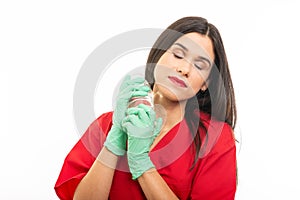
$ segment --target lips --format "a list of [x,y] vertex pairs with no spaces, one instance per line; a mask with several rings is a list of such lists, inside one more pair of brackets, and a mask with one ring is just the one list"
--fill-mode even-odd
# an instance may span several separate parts
[[169,81],[170,80],[175,84],[180,87],[187,88],[187,87],[186,83],[182,80],[174,76],[168,76]]

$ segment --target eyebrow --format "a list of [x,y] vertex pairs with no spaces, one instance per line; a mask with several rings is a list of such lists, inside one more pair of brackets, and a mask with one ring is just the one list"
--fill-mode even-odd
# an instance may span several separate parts
[[[201,56],[199,56],[197,57],[208,62],[209,64],[209,66],[211,66],[211,62],[208,58]],[[188,51],[188,48],[183,45],[179,43],[174,43],[174,45],[180,46],[182,48],[186,51]]]

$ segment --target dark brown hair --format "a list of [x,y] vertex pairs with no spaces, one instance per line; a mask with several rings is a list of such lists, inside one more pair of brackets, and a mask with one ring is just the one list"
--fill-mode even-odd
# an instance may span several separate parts
[[158,37],[151,50],[148,57],[145,78],[149,83],[152,88],[155,82],[154,77],[154,69],[159,59],[170,47],[178,38],[187,33],[196,32],[207,36],[212,40],[215,57],[212,69],[208,78],[209,82],[208,89],[205,91],[199,91],[196,95],[196,101],[191,99],[187,102],[185,113],[185,118],[194,137],[194,141],[196,149],[195,162],[196,162],[199,155],[200,149],[202,142],[200,138],[200,129],[197,127],[202,127],[207,132],[203,124],[199,118],[199,115],[195,114],[195,110],[199,110],[206,113],[210,114],[212,118],[226,122],[234,129],[236,121],[236,111],[234,91],[226,55],[221,36],[217,28],[213,25],[209,23],[204,18],[191,16],[182,18],[176,21],[172,24]]

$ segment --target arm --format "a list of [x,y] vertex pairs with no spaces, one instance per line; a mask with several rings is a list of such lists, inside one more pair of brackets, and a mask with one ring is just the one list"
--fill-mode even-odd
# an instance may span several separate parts
[[145,81],[142,79],[135,79],[131,80],[129,76],[125,78],[125,79],[120,87],[120,91],[118,95],[116,105],[112,119],[113,120],[113,124],[104,143],[104,147],[99,154],[96,160],[91,167],[86,175],[79,184],[76,190],[74,195],[74,199],[108,199],[110,190],[112,183],[113,177],[118,160],[118,156],[123,156],[125,153],[127,136],[122,129],[121,122],[125,116],[125,113],[129,99],[135,96],[145,96],[151,88],[145,87],[137,87]]
[[73,199],[75,191],[81,181],[86,175],[89,171],[94,162],[103,146],[107,133],[111,126],[111,119],[112,113],[107,113],[102,115],[90,125],[84,134],[71,150],[68,154],[65,159],[59,175],[54,187],[56,193],[60,200],[68,200]]
[[122,125],[127,133],[128,139],[128,150],[127,155],[129,168],[133,179],[137,179],[144,193],[148,199],[178,199],[176,196],[159,174],[156,170],[149,156],[149,150],[151,145],[153,141],[160,131],[162,123],[162,118],[156,119],[156,115],[154,111],[151,107],[141,104],[136,107],[127,109],[127,117],[123,121]]
[[178,199],[176,196],[163,179],[157,171],[158,170],[152,169],[144,173],[137,179],[147,199],[167,199],[171,200],[174,199]]
[[118,157],[106,149],[104,146],[99,155],[86,175],[79,184],[75,192],[74,196],[74,200],[87,199],[108,199],[109,193],[111,186],[115,169],[117,163]]

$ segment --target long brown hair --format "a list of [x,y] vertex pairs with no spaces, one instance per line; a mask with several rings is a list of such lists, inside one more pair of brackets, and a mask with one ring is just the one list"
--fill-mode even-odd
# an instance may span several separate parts
[[199,118],[199,115],[195,114],[195,109],[209,114],[214,118],[218,120],[224,121],[230,125],[234,129],[236,121],[236,109],[234,91],[226,55],[221,36],[217,28],[213,24],[208,23],[206,19],[199,17],[190,17],[185,17],[178,20],[173,23],[158,37],[151,50],[148,57],[145,75],[145,79],[149,82],[152,88],[155,82],[154,77],[154,69],[159,59],[170,47],[178,38],[187,33],[196,32],[207,36],[211,39],[213,44],[215,57],[214,62],[214,66],[212,69],[208,78],[209,82],[208,90],[204,91],[199,91],[196,95],[196,102],[191,99],[187,102],[185,110],[185,117],[189,127],[194,137],[194,141],[196,149],[195,162],[196,162],[199,155],[200,149],[202,142],[200,138],[200,129],[197,127],[203,127],[207,133],[207,131]]

